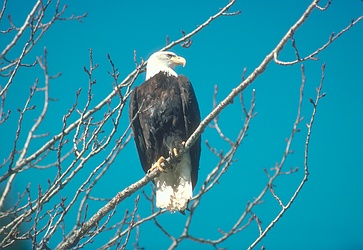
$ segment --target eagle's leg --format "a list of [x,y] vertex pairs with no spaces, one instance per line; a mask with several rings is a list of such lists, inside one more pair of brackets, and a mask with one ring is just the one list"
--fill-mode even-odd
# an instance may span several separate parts
[[152,166],[148,171],[149,172],[151,172],[155,170],[156,169],[157,169],[162,172],[164,171],[164,168],[160,165],[165,162],[165,159],[162,155]]

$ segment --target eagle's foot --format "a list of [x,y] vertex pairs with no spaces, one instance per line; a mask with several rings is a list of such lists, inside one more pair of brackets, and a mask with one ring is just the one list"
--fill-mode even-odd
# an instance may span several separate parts
[[178,162],[180,161],[179,156],[180,149],[182,149],[184,147],[185,143],[184,141],[182,142],[181,143],[181,144],[183,147],[175,148],[174,148],[170,151],[169,155],[172,159],[173,161]]
[[174,157],[178,157],[179,153],[177,148],[173,148],[173,155]]
[[172,151],[171,157],[173,157],[177,158],[179,156],[179,152],[181,148],[183,148],[185,146],[185,142],[183,140],[181,143],[182,147],[178,148],[180,149],[177,148],[173,148]]
[[154,171],[156,169],[157,169],[161,172],[164,172],[164,168],[160,165],[163,163],[165,163],[165,159],[162,155],[153,165],[149,170],[148,172],[150,173]]
[[172,164],[173,163],[177,163],[180,162],[179,153],[180,150],[178,148],[174,148],[170,151],[169,155],[171,159]]

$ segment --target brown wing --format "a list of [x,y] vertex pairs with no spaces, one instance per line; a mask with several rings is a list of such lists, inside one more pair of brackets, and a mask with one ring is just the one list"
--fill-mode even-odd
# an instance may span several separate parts
[[[181,75],[178,78],[179,85],[181,90],[181,94],[183,110],[185,124],[186,136],[185,140],[187,140],[190,136],[200,124],[200,112],[199,107],[195,93],[193,88],[189,80],[185,76]],[[200,136],[190,149],[189,153],[191,158],[192,170],[191,177],[192,175],[193,190],[197,182],[199,166],[199,162],[201,151],[201,138]]]

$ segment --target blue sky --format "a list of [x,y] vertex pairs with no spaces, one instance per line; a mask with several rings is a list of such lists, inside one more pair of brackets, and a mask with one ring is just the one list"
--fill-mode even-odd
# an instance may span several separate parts
[[[305,61],[306,85],[302,112],[305,119],[300,125],[301,131],[297,136],[291,148],[296,152],[288,158],[284,168],[301,167],[297,174],[279,177],[275,189],[285,203],[302,178],[303,154],[307,123],[313,109],[308,98],[314,98],[321,76],[321,64],[326,63],[324,90],[327,94],[321,101],[312,134],[309,159],[310,173],[308,182],[290,209],[257,247],[264,245],[267,249],[363,249],[362,226],[363,220],[362,207],[363,188],[361,184],[363,152],[363,100],[361,96],[363,92],[362,57],[363,23],[361,22],[318,55],[319,61]],[[97,81],[94,91],[93,104],[104,99],[112,89],[112,80],[106,72],[111,70],[106,55],[110,54],[121,74],[120,79],[127,76],[134,68],[133,55],[135,49],[139,58],[147,59],[151,54],[165,45],[167,35],[170,41],[180,38],[183,29],[187,34],[225,5],[228,1],[173,1],[65,1],[68,5],[67,14],[88,12],[87,18],[81,23],[74,21],[59,22],[54,25],[28,57],[30,63],[35,56],[41,55],[45,45],[48,51],[48,61],[51,75],[62,71],[62,76],[52,82],[51,95],[59,100],[51,104],[43,130],[56,134],[62,126],[62,114],[73,104],[77,88],[84,88],[81,97],[86,98],[87,78],[82,67],[89,65],[89,48],[93,49],[93,60],[100,65],[95,74]],[[235,157],[237,161],[232,165],[217,187],[204,198],[198,211],[200,215],[195,221],[191,230],[198,236],[212,238],[219,236],[218,229],[227,230],[236,220],[246,204],[259,194],[267,179],[262,169],[272,167],[280,161],[296,115],[301,79],[300,64],[284,67],[271,63],[263,74],[244,91],[245,100],[250,100],[252,88],[256,90],[256,110],[258,114],[251,122],[249,132]],[[242,10],[241,15],[221,17],[192,38],[194,44],[188,49],[177,46],[171,50],[187,59],[186,68],[178,68],[177,72],[186,75],[192,81],[204,117],[211,111],[214,85],[218,83],[219,91],[217,99],[221,101],[241,80],[243,69],[249,74],[277,44],[282,37],[306,9],[310,1],[237,1],[230,11]],[[348,25],[352,19],[363,14],[363,2],[358,0],[334,1],[326,12],[315,10],[305,24],[294,35],[301,55],[309,54],[326,42],[332,32],[337,33]],[[94,195],[111,197],[128,185],[140,179],[143,175],[133,141],[120,155],[100,184],[103,188]],[[28,88],[41,73],[40,69],[22,71],[15,80],[16,87],[9,91],[8,108],[20,106],[28,95]],[[241,109],[236,99],[236,104],[227,107],[220,117],[220,125],[226,135],[235,138],[244,121]],[[148,249],[167,248],[171,242],[148,223],[142,231],[140,245]],[[220,246],[231,249],[248,247],[259,233],[254,223],[250,228],[232,237]],[[266,227],[278,211],[278,204],[268,195],[264,203],[254,210]],[[218,161],[203,145],[197,191],[209,172]],[[181,231],[186,217],[178,214],[165,214],[159,220],[177,236]],[[16,181],[17,192],[22,192],[29,181],[36,190],[38,182],[45,185],[47,177],[42,178],[34,171],[33,175],[22,175]],[[9,3],[8,10],[16,24],[21,24],[32,6],[28,0],[20,10],[16,3]],[[203,141],[208,139],[215,148],[227,150],[228,146],[217,137],[215,131],[209,128],[203,135]],[[15,132],[14,127],[2,126],[0,137],[1,141],[11,141]],[[280,55],[280,60],[295,60],[294,53],[289,41]],[[189,241],[179,248],[213,249],[204,245],[197,246]],[[150,205],[143,201],[140,205],[140,215],[147,215]],[[0,156],[5,159],[7,151],[12,144],[3,144],[0,149]],[[134,197],[120,205],[120,210],[133,204]],[[9,123],[14,125],[18,118],[15,109]],[[0,43],[2,48],[11,37],[5,37]],[[143,74],[134,84],[141,84],[144,78]],[[100,205],[96,203],[90,210],[95,211]]]

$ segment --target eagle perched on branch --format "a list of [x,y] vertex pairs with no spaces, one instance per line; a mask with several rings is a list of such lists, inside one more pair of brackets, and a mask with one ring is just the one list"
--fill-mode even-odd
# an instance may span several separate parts
[[[192,86],[189,80],[183,75],[178,76],[174,69],[178,65],[185,66],[186,60],[172,52],[164,51],[152,54],[148,60],[146,71],[146,81],[134,89],[131,98],[129,110],[129,114],[135,141],[142,167],[145,173],[156,167],[160,169],[160,165],[168,156],[174,157],[178,156],[179,150],[183,148],[186,141],[195,130],[200,123],[200,113],[198,103]],[[180,160],[168,167],[158,176],[153,180],[156,187],[156,207],[168,209],[172,212],[179,211],[183,213],[187,208],[188,202],[192,197],[192,191],[197,183],[199,163],[201,148],[201,139],[199,138],[190,149],[190,150],[181,156]]]

